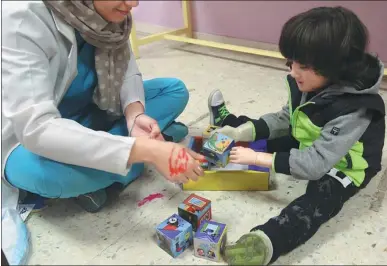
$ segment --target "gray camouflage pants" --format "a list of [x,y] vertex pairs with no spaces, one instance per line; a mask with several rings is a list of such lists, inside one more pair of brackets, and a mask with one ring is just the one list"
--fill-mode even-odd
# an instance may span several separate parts
[[257,226],[250,231],[261,230],[271,239],[273,246],[273,255],[271,262],[277,260],[279,256],[288,253],[311,238],[317,231],[321,225],[333,217],[337,215],[342,208],[345,202],[360,190],[352,184],[344,188],[342,184],[330,176],[326,175],[319,180],[315,181],[309,181],[305,194],[296,199],[283,209],[279,215],[270,219],[265,224]]

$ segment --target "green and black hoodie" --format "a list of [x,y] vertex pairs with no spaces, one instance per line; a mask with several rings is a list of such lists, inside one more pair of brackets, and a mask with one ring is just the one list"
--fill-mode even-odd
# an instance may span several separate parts
[[263,137],[262,132],[266,131],[269,139],[276,139],[290,134],[294,138],[298,141],[299,147],[283,152],[274,152],[273,168],[275,172],[289,174],[298,179],[311,180],[317,180],[334,168],[340,171],[350,178],[357,187],[361,186],[365,178],[373,176],[381,169],[382,150],[384,145],[385,129],[385,106],[382,98],[378,93],[383,74],[383,65],[379,60],[380,72],[379,78],[372,86],[359,90],[349,86],[331,85],[311,97],[306,93],[300,92],[294,79],[289,74],[285,80],[289,91],[289,99],[287,104],[280,112],[263,115],[255,124],[258,139]]

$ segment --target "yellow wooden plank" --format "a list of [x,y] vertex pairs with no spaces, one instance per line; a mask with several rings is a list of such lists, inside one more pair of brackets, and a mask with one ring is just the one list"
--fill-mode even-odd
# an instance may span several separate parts
[[185,28],[187,29],[186,34],[187,37],[192,38],[193,36],[192,26],[191,9],[191,1],[187,0],[183,0],[182,3],[183,19]]
[[187,32],[187,28],[181,28],[183,29],[172,30],[154,34],[150,35],[147,36],[137,40],[138,44],[139,45],[143,45],[151,43],[156,41],[163,40],[165,35],[171,34],[172,35],[179,35],[184,34]]
[[132,18],[132,27],[130,35],[130,40],[131,46],[133,53],[137,59],[140,55],[139,52],[139,47],[138,49],[139,44],[137,36],[136,31],[135,23],[133,17]]
[[180,36],[168,35],[164,35],[165,39],[181,42],[190,43],[204,46],[222,49],[229,50],[246,53],[264,56],[283,59],[283,57],[279,52],[259,49],[247,47],[228,44],[210,41],[191,38]]

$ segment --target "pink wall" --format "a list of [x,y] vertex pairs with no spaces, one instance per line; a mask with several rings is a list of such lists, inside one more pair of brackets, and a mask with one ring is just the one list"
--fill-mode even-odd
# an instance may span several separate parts
[[[387,1],[277,1],[271,0],[269,1],[192,1],[192,13],[194,30],[199,32],[257,41],[269,43],[277,43],[279,38],[282,25],[292,16],[298,13],[317,6],[333,6],[340,5],[348,8],[354,11],[368,28],[370,35],[370,51],[376,52],[383,61],[387,63]],[[178,28],[183,25],[183,21],[181,13],[181,1],[140,1],[140,5],[134,11],[134,16],[137,21],[174,28]]]

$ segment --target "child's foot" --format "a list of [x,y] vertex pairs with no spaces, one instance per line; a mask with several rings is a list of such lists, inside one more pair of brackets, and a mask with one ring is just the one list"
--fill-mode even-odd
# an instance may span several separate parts
[[225,103],[223,96],[220,90],[213,90],[209,96],[208,101],[208,105],[210,116],[210,125],[218,126],[222,126],[222,124],[225,119],[230,113],[227,109]]
[[163,130],[162,134],[165,140],[168,141],[178,143],[182,141],[188,134],[188,127],[182,123],[174,121],[173,123]]
[[273,250],[271,242],[269,238],[261,231],[256,231],[243,235],[234,245],[227,245],[225,248],[224,255],[226,262],[230,265],[266,265],[270,262],[272,255]]
[[85,194],[78,196],[75,200],[78,205],[86,211],[91,213],[95,213],[102,209],[105,205],[107,202],[107,194],[105,189],[101,189],[97,191]]

